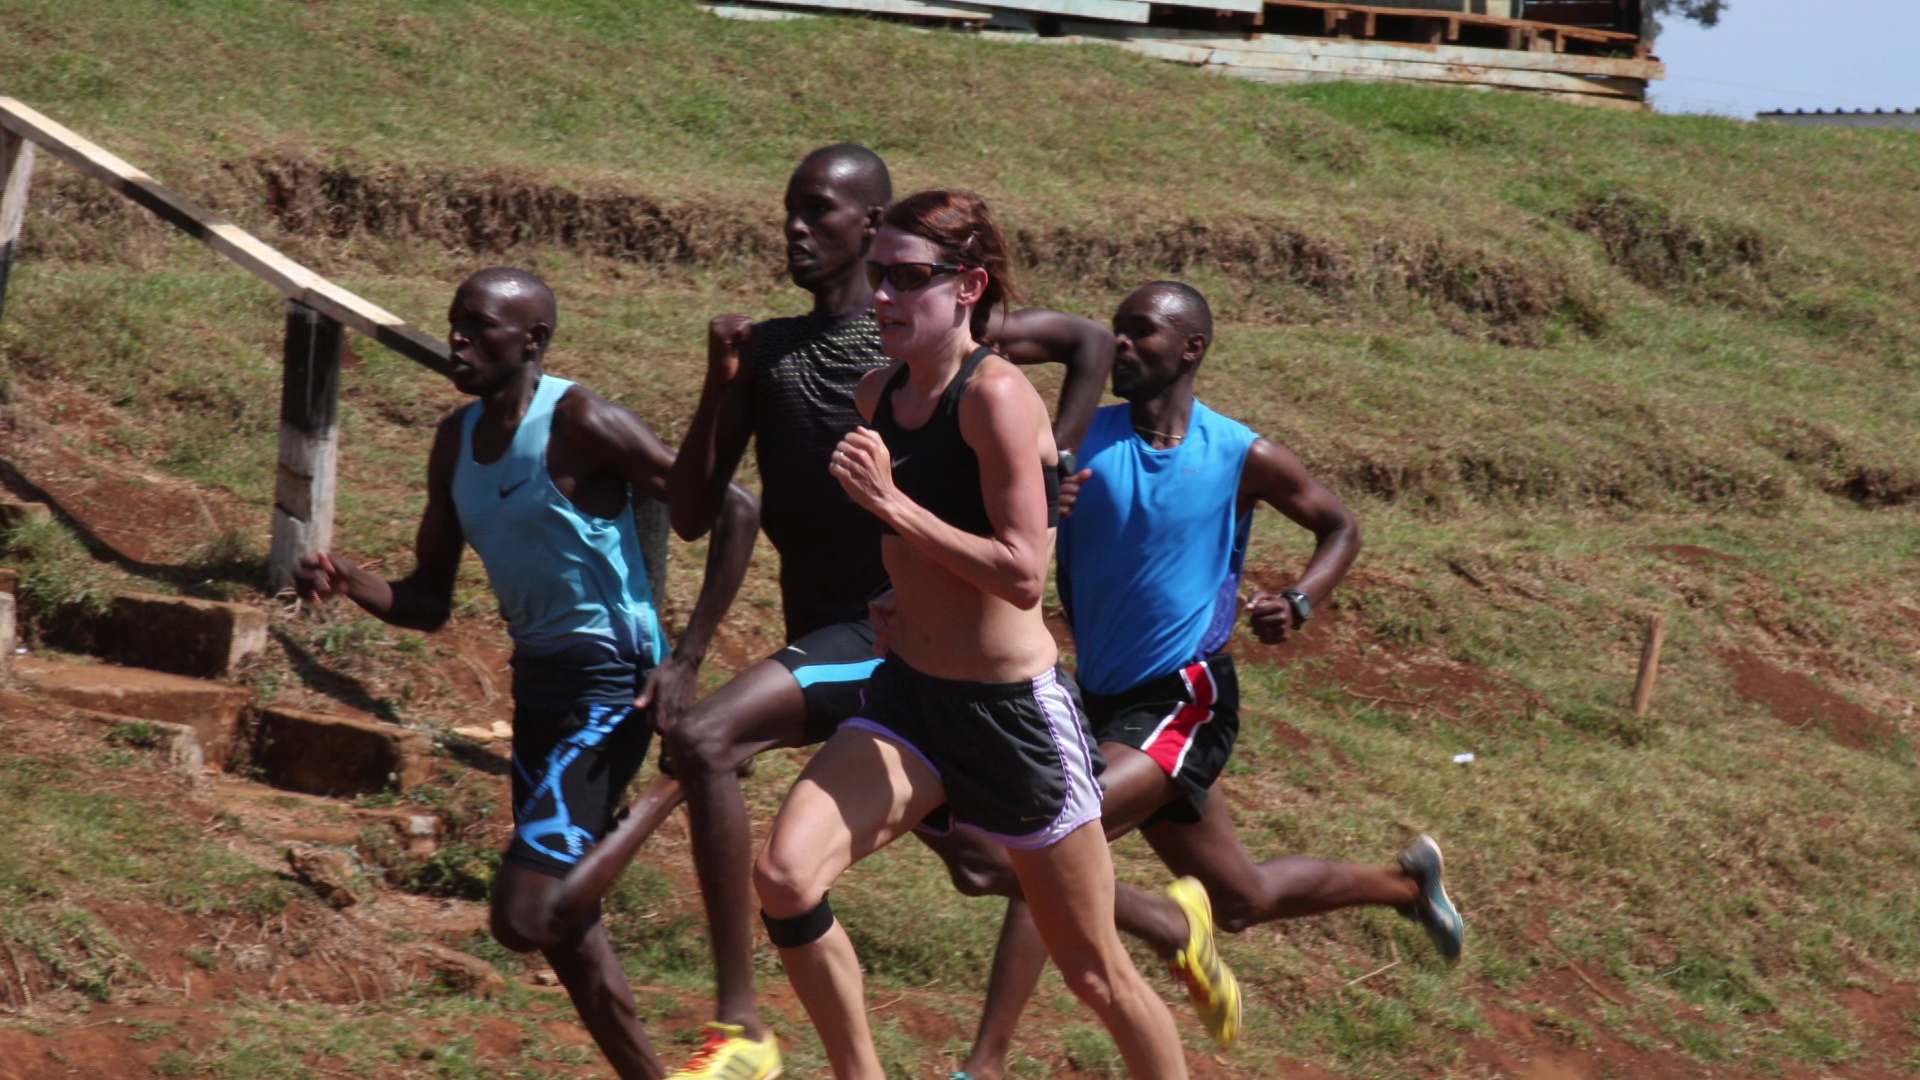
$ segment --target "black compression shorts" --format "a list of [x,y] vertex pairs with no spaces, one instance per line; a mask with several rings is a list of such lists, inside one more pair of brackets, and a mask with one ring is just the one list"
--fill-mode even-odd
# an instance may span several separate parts
[[615,810],[645,757],[652,732],[651,716],[627,703],[580,705],[567,711],[516,706],[513,721],[513,806],[515,833],[504,859],[554,877],[564,877],[585,853],[611,830]]
[[881,662],[874,654],[875,635],[871,624],[865,619],[831,625],[807,634],[774,654],[771,659],[786,668],[801,685],[806,704],[806,745],[822,743],[846,720],[859,713],[869,678]]

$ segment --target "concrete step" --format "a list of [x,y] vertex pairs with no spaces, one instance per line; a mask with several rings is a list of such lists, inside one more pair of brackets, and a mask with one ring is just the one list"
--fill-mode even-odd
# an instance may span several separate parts
[[164,751],[165,767],[196,786],[208,780],[205,750],[197,732],[185,724],[105,713],[83,708],[71,708],[72,715],[99,724],[106,733],[120,732],[129,738],[138,738],[134,745],[153,747]]
[[54,647],[91,654],[115,663],[199,678],[229,678],[243,662],[265,651],[269,623],[265,611],[245,605],[137,592],[117,593],[101,612],[67,612],[48,629]]
[[24,523],[38,523],[52,520],[51,506],[40,502],[26,502],[10,498],[0,498],[0,527],[9,527]]
[[404,792],[429,780],[434,773],[433,747],[426,735],[370,718],[308,712],[280,707],[262,709],[254,758],[264,777],[275,785],[320,795],[353,796],[391,791]]
[[74,707],[121,717],[183,725],[194,731],[208,763],[223,766],[231,753],[240,721],[252,697],[249,689],[161,672],[29,655],[16,657],[11,675],[22,689]]

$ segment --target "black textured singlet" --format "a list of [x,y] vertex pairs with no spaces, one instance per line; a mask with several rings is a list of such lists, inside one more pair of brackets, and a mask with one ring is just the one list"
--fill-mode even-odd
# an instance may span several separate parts
[[[994,351],[984,344],[969,355],[948,385],[927,422],[913,430],[901,427],[895,419],[891,396],[908,379],[909,371],[905,364],[887,381],[875,412],[873,427],[883,438],[892,459],[894,484],[904,495],[950,525],[976,535],[991,536],[994,528],[985,507],[977,454],[965,441],[959,429],[959,405],[965,386],[981,362]],[[1059,466],[1042,463],[1050,526],[1058,525]],[[896,530],[881,522],[880,531],[891,534]]]
[[762,482],[762,525],[781,558],[780,581],[788,641],[829,625],[868,617],[866,602],[888,582],[880,552],[878,520],[850,499],[830,472],[831,454],[845,435],[864,423],[855,401],[857,386],[866,373],[890,362],[880,348],[877,325],[871,311],[836,325],[824,326],[807,316],[769,320],[755,324],[751,347],[750,420]]

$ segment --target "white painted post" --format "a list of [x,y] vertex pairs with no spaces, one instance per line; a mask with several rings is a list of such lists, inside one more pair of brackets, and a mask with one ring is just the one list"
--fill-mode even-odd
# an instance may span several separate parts
[[29,184],[35,157],[35,144],[5,129],[0,129],[0,315],[4,314],[7,284],[22,229]]
[[14,594],[10,592],[0,592],[0,682],[4,682],[6,675],[9,673],[14,654],[17,631],[16,618],[16,603]]
[[344,329],[338,322],[293,299],[288,301],[281,421],[269,572],[269,591],[276,593],[292,587],[295,567],[301,557],[330,547],[335,497],[339,376],[344,344]]
[[1634,693],[1632,709],[1635,716],[1644,716],[1649,709],[1657,676],[1666,628],[1666,617],[1663,612],[1650,616]]

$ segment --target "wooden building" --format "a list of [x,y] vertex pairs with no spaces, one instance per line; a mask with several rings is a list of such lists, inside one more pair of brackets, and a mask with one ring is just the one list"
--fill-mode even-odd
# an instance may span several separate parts
[[1885,128],[1920,132],[1920,109],[1911,110],[1874,108],[1876,109],[1832,110],[1817,109],[1810,111],[1797,109],[1790,113],[1784,110],[1758,112],[1754,118],[1759,121],[1784,124],[1795,126],[1859,128]]
[[1214,73],[1270,82],[1350,80],[1432,82],[1535,93],[1587,105],[1645,110],[1647,83],[1664,77],[1664,67],[1651,53],[1642,0],[1375,0],[1363,5],[1316,0],[710,0],[704,4],[716,14],[738,18],[787,18],[825,11],[955,27],[998,38],[1046,43],[1102,42]]

